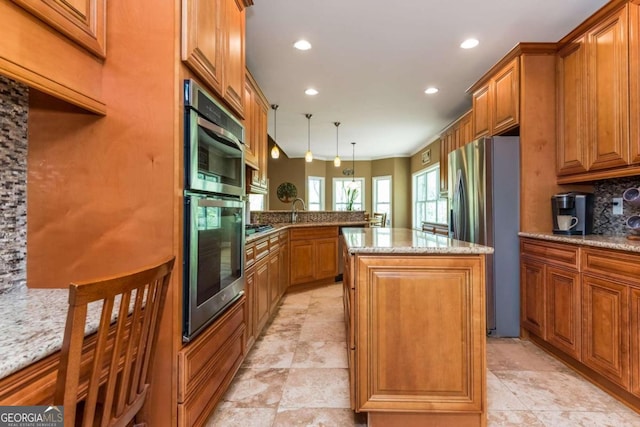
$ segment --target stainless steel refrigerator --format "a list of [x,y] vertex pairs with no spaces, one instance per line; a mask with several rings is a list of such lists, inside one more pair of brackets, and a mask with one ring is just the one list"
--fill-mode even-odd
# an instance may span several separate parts
[[449,202],[450,215],[449,228],[451,236],[456,239],[492,247],[495,253],[487,258],[486,298],[487,314],[487,333],[494,336],[515,337],[519,335],[519,241],[518,237],[519,225],[519,137],[494,137],[480,139],[449,153],[448,176]]

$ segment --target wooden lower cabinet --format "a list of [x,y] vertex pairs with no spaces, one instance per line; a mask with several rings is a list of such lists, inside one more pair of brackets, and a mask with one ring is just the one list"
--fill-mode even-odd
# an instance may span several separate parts
[[631,311],[630,322],[630,334],[631,354],[635,356],[632,360],[631,368],[632,372],[631,381],[631,392],[640,398],[640,288],[633,288],[631,291],[631,302],[630,307]]
[[520,275],[521,285],[521,327],[543,338],[545,337],[545,317],[546,313],[545,304],[545,265],[541,262],[523,257],[521,263],[521,271]]
[[[640,281],[640,254],[628,252],[523,238],[521,242],[521,293],[522,297],[521,314],[522,328],[528,332],[531,340],[557,356],[597,384],[640,412]],[[540,306],[545,308],[545,320],[535,321],[540,315]],[[531,303],[535,300],[543,299],[541,303]]]
[[270,284],[269,287],[269,293],[270,297],[269,302],[270,314],[274,313],[281,295],[280,292],[281,287],[280,282],[280,252],[279,248],[272,253],[270,253],[269,262],[269,275],[268,279]]
[[270,300],[269,281],[269,262],[268,258],[264,258],[256,263],[255,279],[256,283],[256,291],[255,295],[256,299],[256,309],[255,313],[256,333],[260,332],[266,323],[269,317]]
[[290,231],[290,284],[295,285],[330,280],[334,279],[338,271],[338,226],[325,226],[323,227],[311,227],[295,228]]
[[582,362],[610,380],[626,388],[629,384],[629,332],[628,309],[629,291],[628,286],[605,279],[585,274],[582,279],[583,287],[583,324],[584,332],[583,343]]
[[252,347],[256,339],[256,323],[254,319],[256,309],[255,305],[256,299],[255,295],[256,295],[255,268],[250,268],[245,271],[245,294],[247,302],[247,309],[245,310],[246,338],[246,344],[247,350]]
[[368,412],[369,425],[401,425],[409,415],[412,425],[475,426],[486,425],[485,340],[484,281],[485,273],[484,258],[480,256],[417,256],[360,254],[351,257],[345,252],[345,265],[353,265],[353,271],[346,267],[345,305],[349,311],[348,326],[349,356],[352,407],[359,412]]
[[546,284],[546,337],[547,341],[576,359],[581,361],[581,312],[580,308],[581,298],[580,278],[578,272],[550,266],[546,268],[545,280]]
[[217,403],[227,389],[239,367],[245,355],[245,320],[246,300],[244,296],[208,328],[178,353],[178,425],[186,427],[203,426]]
[[281,247],[279,260],[280,258],[280,296],[284,295],[289,285],[289,265],[290,261],[289,250],[289,235],[288,231],[283,231],[285,232],[281,232],[279,238]]

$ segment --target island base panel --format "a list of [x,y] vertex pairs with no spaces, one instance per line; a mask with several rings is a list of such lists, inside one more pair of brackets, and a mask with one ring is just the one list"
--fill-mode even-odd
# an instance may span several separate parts
[[463,414],[406,413],[380,412],[368,412],[368,427],[470,427],[486,426],[486,418],[479,413]]

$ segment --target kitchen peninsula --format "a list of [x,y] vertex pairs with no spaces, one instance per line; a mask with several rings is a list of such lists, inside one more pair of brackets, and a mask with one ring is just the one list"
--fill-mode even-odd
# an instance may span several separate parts
[[415,230],[386,228],[344,228],[343,232],[345,269],[344,274],[344,301],[347,330],[351,408],[358,412],[368,412],[368,426],[486,426],[486,419],[485,256],[494,249]]

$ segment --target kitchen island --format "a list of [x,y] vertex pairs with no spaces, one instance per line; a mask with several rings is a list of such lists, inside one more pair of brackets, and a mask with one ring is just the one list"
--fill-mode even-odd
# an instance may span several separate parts
[[368,426],[418,426],[431,425],[464,427],[486,425],[486,399],[485,256],[494,249],[415,230],[383,228],[344,228],[343,232],[345,268],[344,277],[344,302],[347,331],[351,408],[358,412],[368,412]]

